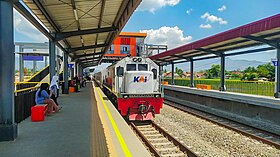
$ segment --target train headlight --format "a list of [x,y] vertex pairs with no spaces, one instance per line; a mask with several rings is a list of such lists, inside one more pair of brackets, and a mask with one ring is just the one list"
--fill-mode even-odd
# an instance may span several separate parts
[[160,94],[156,94],[155,96],[156,98],[160,98],[162,96]]
[[123,99],[124,97],[125,99],[129,97],[128,95],[123,95]]

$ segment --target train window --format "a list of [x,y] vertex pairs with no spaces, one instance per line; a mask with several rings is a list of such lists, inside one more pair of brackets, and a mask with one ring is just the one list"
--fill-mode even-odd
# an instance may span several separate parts
[[124,72],[124,68],[119,66],[118,68],[117,66],[117,75],[118,77],[122,77]]
[[153,75],[153,79],[157,79],[157,71],[154,67],[154,69],[152,69]]
[[129,71],[136,71],[136,64],[127,64],[126,66],[126,70]]
[[148,71],[148,65],[146,64],[138,64],[138,71]]

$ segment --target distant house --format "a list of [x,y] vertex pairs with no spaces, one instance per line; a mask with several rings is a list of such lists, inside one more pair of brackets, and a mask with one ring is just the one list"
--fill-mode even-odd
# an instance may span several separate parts
[[[172,72],[167,72],[163,74],[163,77],[166,78],[171,78],[172,76]],[[176,72],[174,75],[174,78],[186,78],[186,76],[184,73],[182,77],[180,77]]]
[[206,73],[204,72],[199,72],[195,73],[194,77],[197,78],[205,78],[206,77]]
[[233,70],[235,71],[229,71],[233,74],[240,75],[244,74],[240,71]]

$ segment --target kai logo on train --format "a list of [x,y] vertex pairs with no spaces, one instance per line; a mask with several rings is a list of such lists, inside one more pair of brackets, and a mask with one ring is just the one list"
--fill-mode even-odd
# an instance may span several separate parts
[[132,82],[147,82],[147,76],[134,76],[134,81]]

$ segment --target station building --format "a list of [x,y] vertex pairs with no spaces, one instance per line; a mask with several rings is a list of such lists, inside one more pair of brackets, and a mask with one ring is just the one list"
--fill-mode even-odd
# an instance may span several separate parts
[[116,38],[111,46],[107,52],[104,57],[106,58],[121,57],[119,58],[125,57],[130,54],[132,56],[138,56],[140,52],[142,52],[144,41],[147,35],[147,33],[129,32],[121,32],[117,38]]

